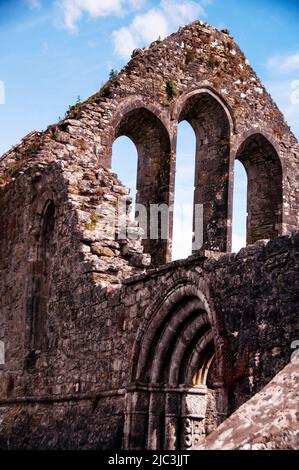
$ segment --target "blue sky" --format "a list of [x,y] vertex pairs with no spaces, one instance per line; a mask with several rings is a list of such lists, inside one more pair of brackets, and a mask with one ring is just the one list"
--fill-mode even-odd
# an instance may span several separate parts
[[[204,0],[200,1],[182,0],[60,0],[53,1],[39,0],[0,0],[0,104],[5,97],[5,103],[0,105],[0,155],[33,129],[39,130],[56,121],[79,96],[84,99],[98,90],[107,79],[111,68],[119,69],[129,60],[131,48],[139,46],[145,46],[160,35],[164,36],[176,30],[180,25],[199,18],[219,28],[228,28],[248,58],[251,64],[283,111],[295,134],[299,137],[299,1],[285,0]],[[192,197],[193,176],[190,171],[194,162],[194,139],[193,132],[186,123],[182,123],[179,130],[178,155],[177,200],[184,204],[188,203]],[[246,178],[242,167],[237,167],[234,221],[234,248],[238,248],[244,244],[246,195]],[[134,186],[136,155],[132,144],[124,138],[114,145],[114,161],[116,170],[122,179]],[[188,254],[190,244],[184,241],[190,237],[191,216],[183,221],[181,214],[176,216],[176,227],[175,258]]]

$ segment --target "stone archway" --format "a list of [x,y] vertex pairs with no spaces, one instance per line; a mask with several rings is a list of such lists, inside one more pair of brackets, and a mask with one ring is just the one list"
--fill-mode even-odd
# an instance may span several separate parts
[[127,391],[127,399],[126,420],[124,434],[124,448],[128,449],[177,450],[194,448],[206,434],[207,428],[206,417],[209,412],[209,425],[211,429],[211,420],[215,419],[214,428],[218,423],[215,395],[213,388],[213,381],[217,382],[217,352],[215,348],[215,335],[213,331],[213,324],[208,305],[203,296],[194,285],[189,284],[176,288],[164,298],[151,317],[145,324],[136,342],[132,382]]
[[245,140],[240,146],[236,157],[244,166],[247,173],[248,179],[247,210],[248,214],[247,223],[247,243],[252,244],[261,239],[272,239],[282,233],[282,215],[283,193],[282,178],[283,180],[281,161],[275,148],[269,140],[262,134],[257,133],[249,136]]
[[231,250],[231,214],[229,214],[229,188],[230,166],[230,142],[233,123],[229,111],[215,94],[207,90],[199,90],[188,95],[182,104],[177,117],[179,122],[186,120],[193,127],[196,137],[196,150],[194,184],[194,218],[196,205],[203,205],[203,245],[205,249],[224,252]]
[[[114,133],[114,140],[123,135],[129,137],[136,146],[138,156],[137,179],[136,190],[137,188],[136,203],[144,206],[147,211],[147,235],[143,241],[143,245],[146,252],[151,254],[152,264],[156,266],[171,260],[172,217],[169,209],[173,202],[173,184],[171,181],[171,166],[172,166],[170,137],[167,129],[161,120],[150,110],[143,106],[135,106],[131,109],[123,110],[123,114],[115,124]],[[161,237],[163,230],[161,220],[157,228],[158,235],[155,239],[151,234],[150,215],[150,209],[151,205],[160,205],[165,208],[167,215],[166,227],[167,237]]]

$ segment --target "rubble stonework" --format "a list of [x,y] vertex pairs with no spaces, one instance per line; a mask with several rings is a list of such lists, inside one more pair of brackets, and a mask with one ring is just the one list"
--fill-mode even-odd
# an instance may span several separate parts
[[234,450],[232,449],[249,450],[298,450],[298,417],[299,371],[298,364],[299,360],[296,356],[291,364],[287,365],[265,388],[246,403],[218,428],[217,431],[209,436],[204,445],[205,450],[211,449]]
[[[75,105],[65,118],[42,133],[33,132],[0,159],[0,339],[5,358],[0,367],[0,448],[74,448],[181,449],[196,448],[229,415],[263,388],[290,360],[293,342],[299,339],[298,312],[298,143],[275,104],[226,30],[221,32],[201,22],[194,22],[147,49],[134,51],[132,59],[119,75],[86,101]],[[151,204],[172,204],[174,197],[176,131],[178,123],[185,119],[193,126],[197,141],[194,203],[203,205],[204,222],[203,247],[189,258],[171,263],[172,215],[169,219],[170,236],[168,240],[143,239],[139,225],[129,219],[130,194],[110,168],[113,141],[120,135],[130,136],[138,150],[137,201],[147,207]],[[231,253],[233,170],[236,157],[244,164],[248,175],[248,246],[235,255]],[[107,220],[112,211],[118,221],[113,234]],[[124,225],[129,230],[126,237],[119,236]]]

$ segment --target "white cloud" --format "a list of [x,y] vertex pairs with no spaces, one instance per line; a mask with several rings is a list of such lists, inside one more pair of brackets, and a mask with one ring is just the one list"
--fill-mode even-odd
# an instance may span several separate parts
[[114,48],[117,55],[121,57],[127,57],[128,53],[128,51],[131,51],[137,47],[137,44],[133,34],[130,30],[129,28],[124,27],[114,32],[113,31]]
[[129,2],[127,2],[132,9],[136,9],[136,10],[142,7],[146,2],[146,0],[129,0]]
[[138,47],[142,47],[157,39],[159,36],[164,37],[180,26],[198,18],[206,16],[203,6],[199,3],[191,0],[184,0],[180,1],[174,0],[161,0],[159,6],[151,9],[145,13],[136,15],[130,25],[122,28],[113,32],[114,46],[116,54],[125,59],[129,58],[133,49]]
[[281,56],[274,56],[270,58],[269,59],[267,63],[269,69],[272,71],[280,73],[287,73],[299,70],[299,52],[297,52],[297,53],[289,55]]
[[131,10],[137,10],[144,4],[144,0],[60,0],[59,4],[63,12],[64,20],[64,26],[69,30],[74,32],[77,28],[77,23],[81,18],[83,14],[88,14],[90,17],[95,18],[104,17],[112,15],[120,16]]
[[[206,16],[203,5],[208,5],[212,3],[212,0],[202,0],[199,2],[192,0],[160,0],[160,4],[144,13],[136,15],[129,26],[123,27],[113,32],[113,38],[115,51],[117,55],[124,59],[128,59],[131,53],[134,48],[144,46],[157,39],[159,36],[164,37],[180,26],[198,18]],[[70,31],[76,31],[78,23],[84,14],[92,18],[97,18],[111,16],[124,16],[125,14],[135,12],[140,9],[146,4],[146,0],[59,0],[58,2],[63,14],[63,26]],[[40,0],[26,0],[32,4],[39,3]]]
[[162,11],[158,9],[153,9],[142,15],[137,15],[134,19],[130,28],[131,31],[135,33],[139,31],[144,41],[150,42],[159,37],[157,36],[166,36],[168,29],[168,22]]
[[268,76],[268,83],[265,84],[267,88],[278,105],[284,114],[286,120],[291,127],[298,139],[299,135],[299,50],[298,52],[291,54],[286,53],[270,57],[267,62]]
[[206,16],[203,6],[198,2],[185,0],[181,1],[173,0],[161,0],[160,8],[165,16],[168,20],[170,27],[177,26],[177,27],[196,19],[199,16]]
[[298,97],[298,87],[293,86],[299,84],[299,81],[290,79],[278,80],[273,79],[267,83],[266,82],[266,86],[275,101],[284,114],[286,120],[291,127],[298,139],[299,135],[299,103],[296,98]]

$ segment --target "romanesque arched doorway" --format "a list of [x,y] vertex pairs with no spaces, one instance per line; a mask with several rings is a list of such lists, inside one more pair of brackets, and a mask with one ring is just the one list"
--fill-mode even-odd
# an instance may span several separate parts
[[212,325],[213,321],[209,312],[208,306],[204,298],[194,285],[177,286],[174,291],[164,297],[149,320],[145,322],[137,339],[134,352],[132,382],[127,391],[127,404],[124,437],[124,449],[167,449],[171,450],[192,449],[218,424],[217,407],[217,354],[215,350],[215,338]]

